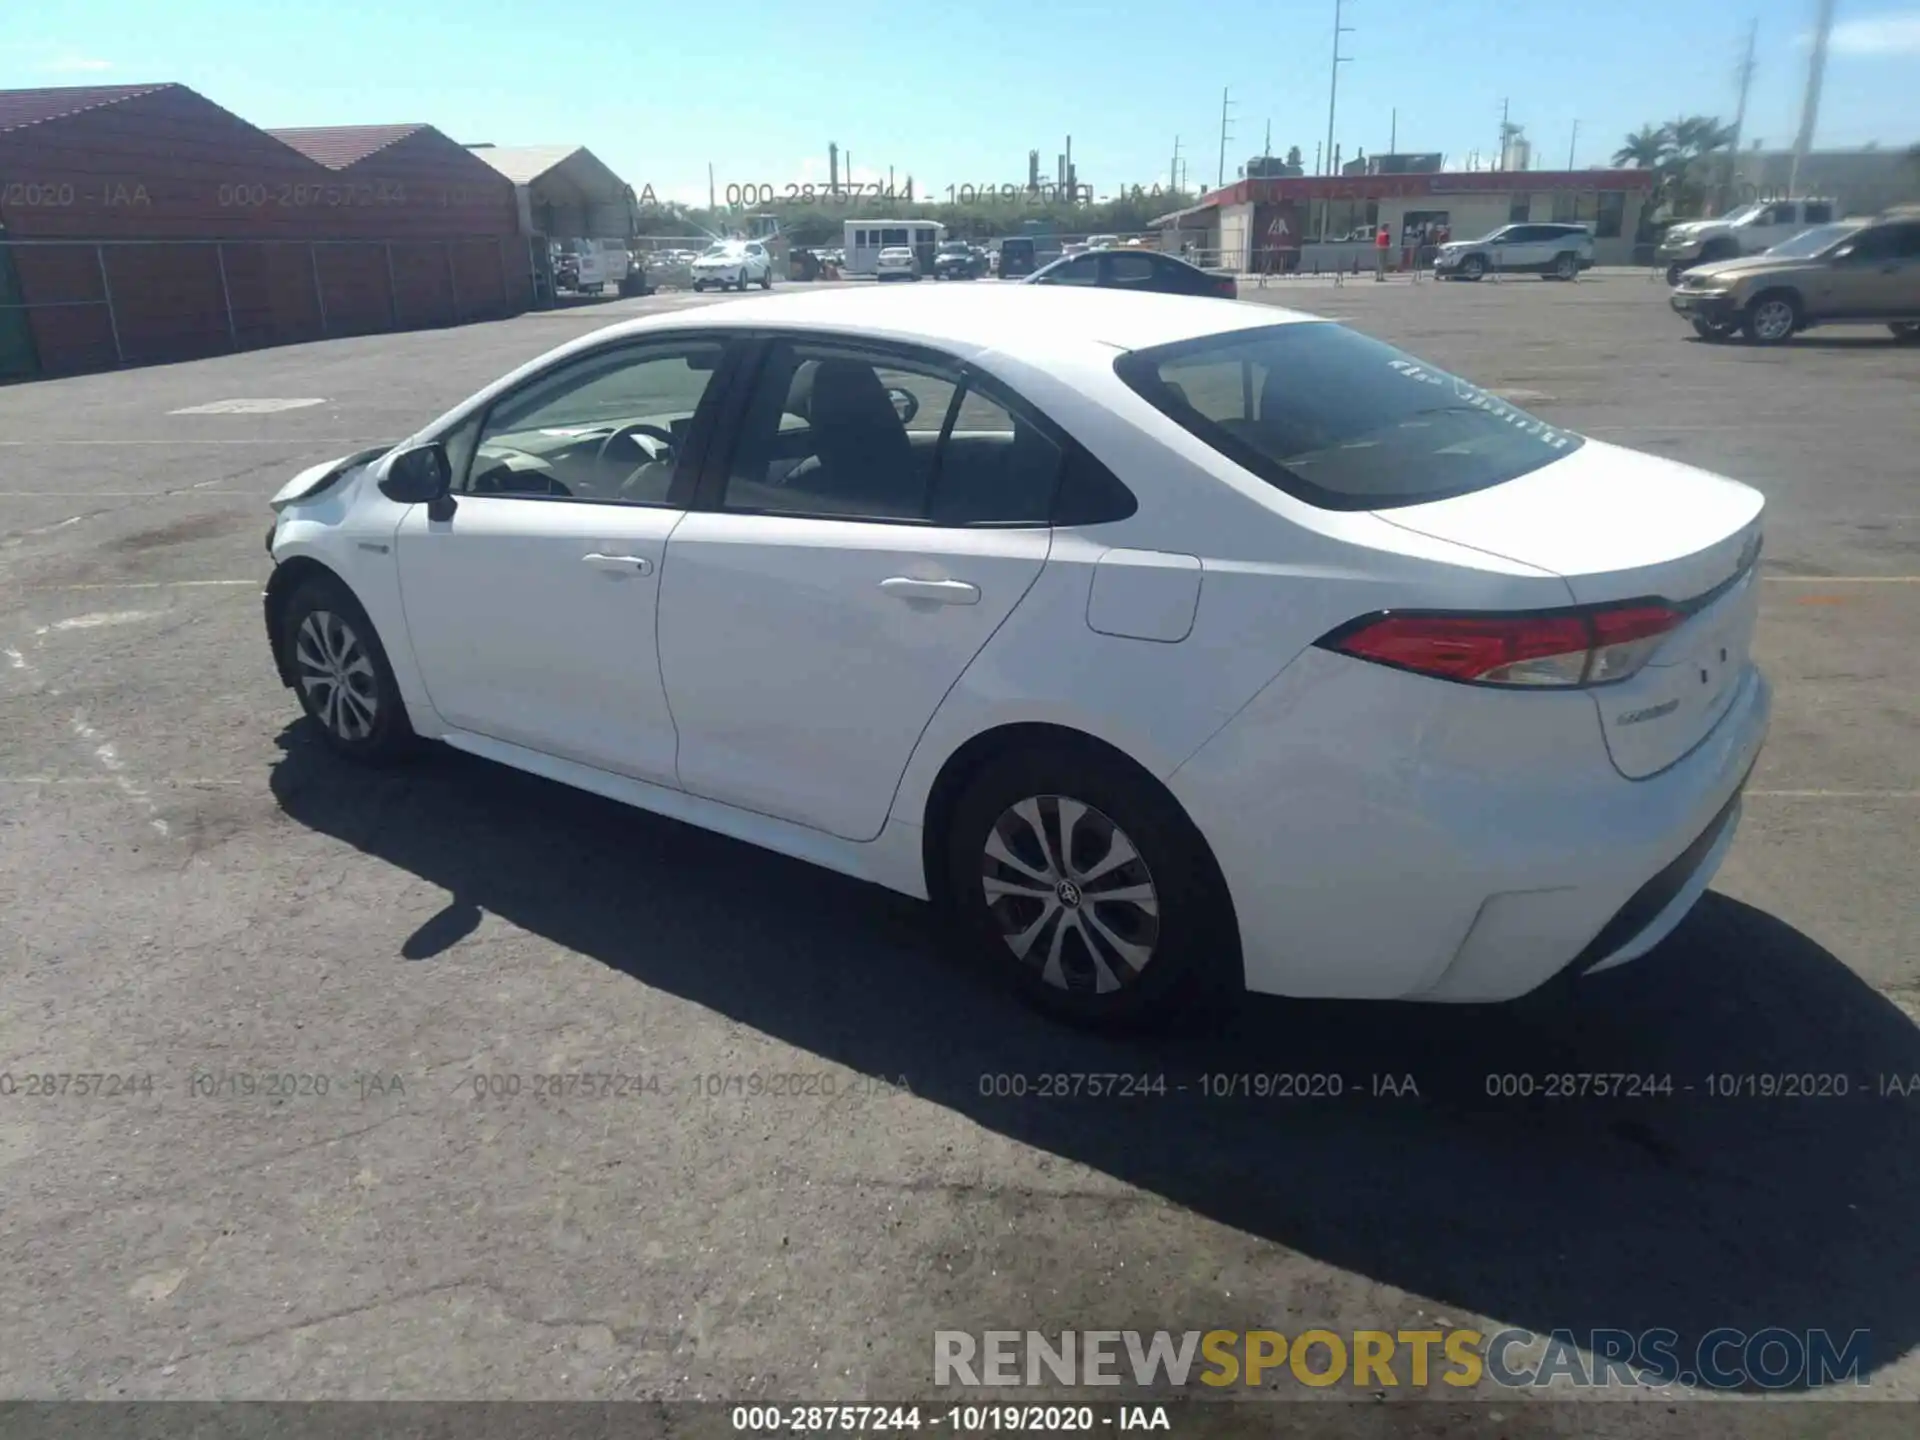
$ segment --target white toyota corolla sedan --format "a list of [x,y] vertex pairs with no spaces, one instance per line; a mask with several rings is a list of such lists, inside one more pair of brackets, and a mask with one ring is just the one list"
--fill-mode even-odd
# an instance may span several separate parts
[[647,317],[579,338],[503,378],[398,445],[304,471],[277,495],[264,618],[278,671],[332,747],[355,760],[384,761],[423,737],[923,898],[1030,997],[1066,1019],[1124,1026],[1223,985],[1288,996],[1494,1001],[1637,958],[1680,923],[1727,850],[1770,711],[1770,688],[1750,660],[1763,498],[1742,484],[1567,432],[1346,326],[1266,306],[1112,291],[1012,288],[820,292]]

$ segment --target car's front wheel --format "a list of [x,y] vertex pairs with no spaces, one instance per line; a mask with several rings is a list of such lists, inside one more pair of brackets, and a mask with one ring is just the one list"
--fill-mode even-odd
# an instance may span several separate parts
[[763,291],[770,291],[773,284],[773,272],[772,267],[770,264],[763,274],[760,281],[760,286]]
[[1920,343],[1920,322],[1894,322],[1888,326],[1896,341],[1909,344]]
[[1701,339],[1711,342],[1718,342],[1731,338],[1738,327],[1733,323],[1696,318],[1692,322],[1695,332]]
[[1798,307],[1791,294],[1775,291],[1757,296],[1747,307],[1742,324],[1745,335],[1755,343],[1776,344],[1789,340],[1799,327],[1800,317]]
[[1462,278],[1473,281],[1480,281],[1487,272],[1488,266],[1486,259],[1479,255],[1470,255],[1461,263],[1460,272]]
[[398,758],[414,747],[415,737],[385,652],[363,608],[339,580],[317,575],[299,585],[285,608],[281,644],[300,704],[332,750],[366,763],[382,763]]
[[1135,1029],[1170,1016],[1232,970],[1223,962],[1237,954],[1237,928],[1202,837],[1171,797],[1152,778],[1112,759],[1070,746],[1043,745],[992,760],[973,778],[951,812],[942,903],[975,954],[1001,973],[1031,1004],[1058,1019],[1095,1029]]
[[1669,264],[1666,269],[1665,274],[1666,283],[1671,287],[1677,287],[1680,283],[1686,272],[1690,268],[1690,264],[1676,261]]

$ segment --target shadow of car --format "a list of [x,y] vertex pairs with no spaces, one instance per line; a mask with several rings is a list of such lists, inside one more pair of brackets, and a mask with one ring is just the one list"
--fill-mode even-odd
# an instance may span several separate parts
[[[861,1074],[905,1078],[915,1094],[985,1127],[1332,1267],[1534,1332],[1673,1329],[1682,1355],[1714,1328],[1871,1331],[1871,1368],[1890,1366],[1919,1343],[1920,1099],[1872,1094],[1877,1077],[1920,1075],[1920,1035],[1911,1019],[1807,935],[1763,911],[1711,893],[1654,956],[1582,985],[1567,1002],[1484,1007],[1253,1000],[1154,1040],[1125,1042],[1060,1030],[947,953],[918,904],[795,861],[436,746],[401,771],[370,771],[335,761],[303,720],[285,730],[270,788],[288,818],[447,891],[449,905],[400,944],[391,960],[430,964],[491,913],[532,935]],[[1045,1100],[997,1092],[986,1076],[1162,1073],[1167,1092],[1133,1099]],[[1670,1093],[1623,1099],[1518,1097],[1507,1077],[1670,1076]],[[1845,1098],[1759,1099],[1742,1076],[1847,1074]],[[1258,1098],[1232,1076],[1342,1076],[1342,1094],[1315,1099]]]

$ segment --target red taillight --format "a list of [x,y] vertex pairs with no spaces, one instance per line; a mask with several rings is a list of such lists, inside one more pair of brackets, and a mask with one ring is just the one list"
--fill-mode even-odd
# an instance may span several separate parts
[[1321,642],[1325,647],[1355,657],[1435,677],[1471,683],[1532,687],[1571,687],[1623,679],[1640,669],[1665,635],[1684,621],[1685,614],[1662,605],[1640,604],[1599,610],[1523,615],[1474,615],[1386,614],[1346,626]]

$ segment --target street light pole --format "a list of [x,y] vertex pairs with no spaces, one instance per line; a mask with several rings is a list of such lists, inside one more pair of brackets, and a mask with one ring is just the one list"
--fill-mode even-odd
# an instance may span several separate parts
[[1335,121],[1337,97],[1338,66],[1343,63],[1350,63],[1351,57],[1340,56],[1341,35],[1352,32],[1352,28],[1341,24],[1344,0],[1335,0],[1332,55],[1330,70],[1329,116],[1324,153],[1329,174],[1333,163]]

